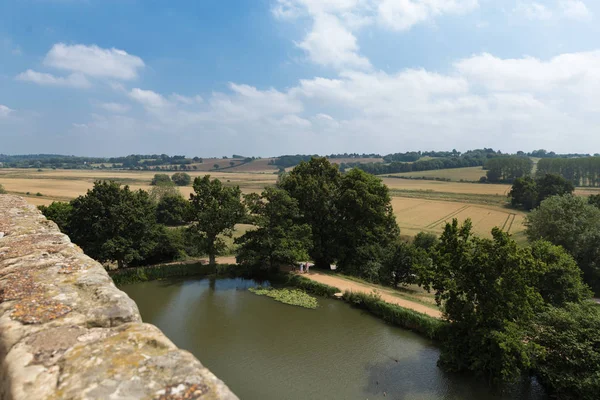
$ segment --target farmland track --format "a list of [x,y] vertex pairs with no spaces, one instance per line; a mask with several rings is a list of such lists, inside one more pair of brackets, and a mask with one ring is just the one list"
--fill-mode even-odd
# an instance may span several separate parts
[[468,205],[465,205],[457,210],[441,218],[426,226],[426,228],[431,229],[450,218],[451,218],[472,206]]

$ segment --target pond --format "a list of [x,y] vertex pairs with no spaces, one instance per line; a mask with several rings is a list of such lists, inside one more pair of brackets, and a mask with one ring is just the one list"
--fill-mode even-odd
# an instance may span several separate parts
[[193,353],[207,367],[228,385],[242,399],[287,400],[304,399],[392,399],[415,400],[443,399],[450,400],[483,399],[501,400],[508,399],[539,400],[547,398],[535,382],[518,386],[503,394],[494,393],[482,383],[474,379],[444,373],[436,365],[440,350],[432,343],[411,332],[387,325],[374,317],[341,301],[319,298],[319,309],[313,310],[281,304],[267,297],[254,295],[246,289],[258,285],[255,281],[243,279],[189,279],[146,282],[121,287],[138,305],[144,321],[158,326],[176,345]]

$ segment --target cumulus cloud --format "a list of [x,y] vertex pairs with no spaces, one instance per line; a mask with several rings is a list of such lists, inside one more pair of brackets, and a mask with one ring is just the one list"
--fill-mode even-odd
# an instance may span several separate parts
[[592,15],[590,11],[584,2],[579,0],[562,0],[559,5],[562,11],[566,17],[577,20],[586,20],[591,19]]
[[38,72],[30,69],[16,76],[17,80],[30,82],[46,86],[60,86],[76,88],[89,88],[91,85],[84,75],[78,73],[74,73],[64,77],[60,77],[47,73]]
[[446,14],[464,14],[478,7],[478,0],[277,0],[271,11],[276,18],[289,20],[307,17],[311,20],[311,28],[304,38],[296,45],[305,51],[312,62],[340,70],[349,68],[363,70],[370,68],[371,64],[367,58],[361,55],[355,32],[366,26],[376,24],[387,29],[398,31],[407,30],[418,24]]
[[78,73],[97,78],[108,78],[122,80],[130,80],[135,79],[138,75],[138,70],[144,67],[144,63],[142,59],[136,56],[128,54],[126,51],[113,48],[109,49],[104,49],[94,45],[89,46],[83,45],[67,45],[63,43],[56,43],[47,54],[44,60],[46,66]]
[[13,110],[8,107],[4,105],[0,104],[0,118],[5,118],[9,116],[15,110]]

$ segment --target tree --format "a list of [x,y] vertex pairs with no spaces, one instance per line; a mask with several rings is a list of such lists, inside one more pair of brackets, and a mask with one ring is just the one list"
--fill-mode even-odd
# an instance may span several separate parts
[[219,164],[214,163],[216,164],[213,165],[214,169],[219,169],[220,168]]
[[339,229],[338,222],[337,200],[339,195],[341,176],[336,165],[332,164],[325,158],[313,157],[307,162],[303,161],[289,173],[281,176],[278,187],[288,192],[289,195],[297,201],[302,216],[300,223],[307,224],[311,227],[312,235],[312,242],[309,254],[317,267],[324,268],[329,268],[330,264],[336,259]]
[[157,229],[154,206],[147,192],[141,190],[133,192],[126,186],[122,188],[117,182],[96,181],[93,188],[85,195],[74,199],[71,203],[73,209],[69,226],[69,235],[74,242],[83,248],[87,254],[101,262],[115,261],[120,268],[144,259],[156,245],[157,237]]
[[235,166],[235,162],[234,161],[230,161],[229,163],[230,167],[234,167]]
[[570,303],[563,308],[550,308],[545,312],[538,315],[532,326],[532,333],[529,339],[540,349],[535,368],[535,373],[551,394],[560,399],[585,400],[597,400],[600,389],[600,306],[588,302],[579,304]]
[[6,194],[7,192],[2,184],[0,184],[0,194]]
[[589,288],[583,283],[581,270],[574,259],[560,246],[556,246],[549,242],[542,240],[538,240],[532,244],[531,251],[534,258],[539,264],[539,268],[540,274],[537,286],[539,292],[546,303],[556,307],[564,307],[568,302],[578,303],[586,299],[590,298],[592,294]]
[[153,186],[158,185],[173,185],[173,182],[172,182],[170,177],[166,174],[155,174],[151,182],[152,187]]
[[472,237],[470,219],[460,226],[455,218],[452,223],[446,225],[433,259],[433,264],[428,276],[423,277],[426,288],[433,288],[438,305],[443,306],[444,318],[449,322],[442,343],[440,364],[450,371],[471,371],[497,381],[509,381],[515,379],[532,366],[532,349],[530,344],[524,340],[526,325],[543,306],[544,302],[535,285],[538,274],[536,262],[528,249],[520,248],[508,235],[497,228],[492,229],[493,240]]
[[237,253],[237,260],[240,264],[255,267],[262,267],[267,266],[272,270],[282,265],[288,265],[308,259],[308,249],[311,243],[311,236],[310,227],[306,224],[299,224],[300,214],[297,201],[290,197],[288,193],[280,189],[268,188],[260,196],[256,194],[246,195],[245,202],[251,216],[251,221],[258,229],[248,231],[234,242],[239,245]]
[[358,169],[353,169],[341,178],[338,198],[335,205],[339,214],[337,226],[339,230],[337,234],[338,266],[341,270],[373,280],[377,279],[378,271],[373,271],[373,266],[381,260],[386,248],[398,239],[400,230],[397,225],[391,204],[391,200],[388,189],[379,178]]
[[160,182],[156,185],[151,187],[149,191],[149,195],[151,200],[157,205],[164,197],[171,196],[177,196],[181,197],[181,194],[178,188],[171,181],[167,183]]
[[171,176],[171,180],[178,186],[188,186],[191,182],[191,178],[189,174],[181,172],[177,172],[179,173],[176,173]]
[[570,182],[564,178],[558,175],[550,174],[546,174],[536,180],[537,186],[538,196],[537,203],[538,205],[547,198],[552,196],[559,195],[572,194],[574,190],[574,185]]
[[56,223],[59,227],[60,231],[68,235],[70,230],[70,222],[73,209],[72,204],[65,202],[53,202],[48,206],[39,205],[38,208],[44,215],[48,219]]
[[527,210],[530,210],[534,208],[538,205],[538,191],[536,182],[530,177],[516,178],[510,191],[509,196],[511,199],[511,205],[517,207],[522,207]]
[[412,284],[417,282],[417,271],[421,268],[430,268],[431,261],[426,252],[426,251],[411,244],[398,240],[389,247],[386,256],[383,261],[380,273],[380,282],[390,285],[395,288],[400,284]]
[[545,239],[556,245],[564,247],[568,253],[574,257],[584,274],[584,281],[593,289],[596,294],[600,293],[600,249],[598,245],[600,241],[600,209],[588,204],[585,198],[570,195],[554,196],[544,200],[538,208],[530,213],[526,219],[525,224],[527,228],[526,233],[530,241]]
[[433,233],[424,232],[420,232],[414,237],[413,244],[416,248],[424,249],[428,253],[432,251],[436,247],[439,242],[439,239],[437,235]]
[[590,195],[588,198],[588,204],[592,205],[600,209],[600,194],[596,195]]
[[223,240],[218,236],[222,235],[232,237],[234,226],[242,220],[245,214],[245,208],[241,201],[241,192],[239,187],[224,187],[218,179],[211,180],[209,174],[202,178],[196,177],[193,183],[194,193],[190,194],[191,207],[190,212],[191,226],[189,231],[198,238],[199,244],[209,255],[210,264],[216,264],[216,257],[225,245]]
[[156,207],[156,216],[157,222],[169,226],[178,226],[183,225],[188,221],[190,210],[190,202],[186,200],[180,195],[169,195],[161,198]]

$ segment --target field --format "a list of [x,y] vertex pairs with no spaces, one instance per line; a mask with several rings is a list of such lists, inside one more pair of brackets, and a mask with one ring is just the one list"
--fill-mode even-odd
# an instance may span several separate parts
[[[507,195],[511,185],[501,184],[487,184],[400,179],[391,177],[384,177],[383,182],[388,186],[393,197],[392,204],[403,235],[414,235],[421,231],[440,233],[445,222],[457,217],[461,222],[468,217],[472,219],[475,233],[489,238],[491,228],[498,226],[516,235],[522,237],[524,213],[507,208]],[[129,185],[133,189],[150,190],[150,184],[154,171],[77,170],[45,170],[38,172],[32,169],[0,169],[0,183],[11,193],[22,195],[35,205],[49,204],[53,201],[67,201],[83,194],[92,187],[95,180],[110,179]],[[275,184],[278,176],[267,169],[275,167],[268,165],[270,159],[262,159],[223,171],[192,171],[188,173],[193,177],[209,174],[213,177],[221,179],[224,184],[239,186],[244,193],[259,192],[266,186]],[[600,189],[590,188],[583,188],[576,191],[578,195],[600,194]],[[178,188],[186,198],[192,191],[192,186]]]
[[486,173],[481,166],[477,167],[458,168],[450,169],[445,169],[426,171],[421,171],[400,173],[385,175],[388,176],[392,176],[408,178],[425,178],[432,179],[437,178],[444,179],[448,179],[452,181],[478,182],[481,177],[486,175]]

